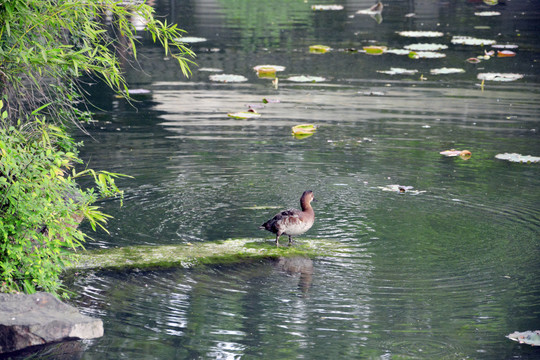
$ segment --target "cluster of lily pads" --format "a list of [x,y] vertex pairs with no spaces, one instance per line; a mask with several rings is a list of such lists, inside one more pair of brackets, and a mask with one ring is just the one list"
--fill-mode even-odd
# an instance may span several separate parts
[[[406,55],[413,59],[434,59],[447,57],[441,50],[448,49],[448,45],[432,43],[419,43],[405,46],[403,49],[389,49],[385,46],[366,46],[358,52],[363,52],[369,55],[381,55],[385,53],[389,53],[397,55]],[[517,45],[509,44],[497,44],[495,40],[477,38],[469,36],[456,35],[451,38],[450,42],[454,45],[477,46],[492,46],[495,50],[486,51],[480,55],[465,60],[470,63],[477,63],[487,60],[495,56],[502,58],[516,56],[515,52],[510,49],[517,49]],[[478,73],[477,78],[482,81],[514,81],[522,78],[523,74],[507,73]],[[444,32],[436,31],[401,31],[397,33],[401,36],[412,38],[437,38],[445,36]],[[383,20],[381,15],[384,8],[383,3],[380,2],[367,9],[357,11],[356,14],[363,15],[370,15],[379,23]],[[390,75],[411,75],[415,74],[419,71],[414,69],[394,68],[387,70],[378,70],[379,73]],[[460,68],[450,68],[444,67],[430,70],[431,75],[438,75],[464,73],[466,69]],[[345,10],[342,5],[312,5],[312,10],[317,11],[334,11]],[[331,47],[323,45],[315,45],[310,47],[310,52],[315,53],[325,53],[331,50]],[[497,11],[478,11],[473,14],[479,17],[492,17],[502,15]],[[499,2],[496,0],[483,0],[488,5],[494,5]],[[415,13],[405,14],[405,17],[414,17]],[[426,80],[422,75],[421,79]]]

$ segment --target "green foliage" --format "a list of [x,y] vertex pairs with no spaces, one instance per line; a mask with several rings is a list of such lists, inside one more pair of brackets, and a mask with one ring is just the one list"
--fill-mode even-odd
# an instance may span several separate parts
[[[91,204],[103,196],[122,196],[122,192],[115,186],[114,179],[118,174],[91,171],[96,181],[96,189],[81,190],[74,180],[90,171],[78,173],[73,168],[74,164],[81,162],[76,153],[76,146],[61,128],[36,119],[34,129],[22,131],[14,126],[0,127],[0,292],[22,291],[32,293],[39,289],[57,294],[62,293],[59,275],[65,266],[69,265],[74,255],[73,251],[82,246],[85,236],[77,227],[79,222],[84,218],[88,219],[93,227],[104,225],[108,217]],[[1,116],[6,117],[5,110]]]
[[81,94],[77,78],[82,75],[99,78],[119,93],[126,94],[127,87],[122,70],[122,65],[128,58],[136,58],[136,29],[131,19],[136,18],[145,25],[145,33],[162,46],[166,55],[177,59],[184,74],[188,76],[190,72],[188,65],[194,54],[175,39],[181,36],[183,30],[153,18],[153,8],[141,1],[123,2],[115,0],[87,1],[59,0],[55,1],[41,0],[2,0],[0,7],[0,90],[7,102],[9,116],[12,122],[19,118],[24,119],[32,110],[50,102],[44,113],[56,121],[78,120],[82,114],[74,106]]
[[[0,99],[0,198],[0,291],[22,291],[30,293],[40,290],[66,295],[59,279],[60,274],[73,258],[74,251],[81,247],[86,235],[76,228],[82,219],[87,219],[94,230],[105,225],[108,215],[102,213],[94,204],[99,198],[123,195],[113,180],[121,175],[90,169],[77,173],[73,166],[80,163],[73,140],[63,129],[69,121],[76,124],[91,117],[90,113],[79,110],[78,104],[84,96],[78,81],[81,76],[99,79],[121,95],[128,97],[127,86],[121,67],[131,58],[136,59],[136,42],[137,30],[130,20],[134,18],[145,25],[145,34],[162,47],[166,55],[177,59],[185,76],[190,75],[189,65],[194,54],[175,39],[181,36],[182,30],[154,18],[152,8],[141,1],[102,0],[98,1],[48,0],[0,0]],[[77,186],[76,179],[84,175],[93,177],[96,187],[84,191]]]

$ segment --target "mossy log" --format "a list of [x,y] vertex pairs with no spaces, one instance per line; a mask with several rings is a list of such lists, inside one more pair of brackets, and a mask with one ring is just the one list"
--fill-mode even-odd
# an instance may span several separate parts
[[79,253],[75,262],[65,270],[93,269],[100,270],[156,269],[162,269],[178,267],[183,268],[190,268],[197,265],[210,264],[228,264],[259,259],[275,259],[283,257],[294,257],[299,256],[313,258],[319,256],[325,256],[336,254],[339,250],[339,244],[333,241],[318,239],[300,239],[291,246],[284,246],[276,247],[274,242],[260,239],[230,239],[216,242],[204,242],[192,244],[156,246],[135,246],[83,251]]

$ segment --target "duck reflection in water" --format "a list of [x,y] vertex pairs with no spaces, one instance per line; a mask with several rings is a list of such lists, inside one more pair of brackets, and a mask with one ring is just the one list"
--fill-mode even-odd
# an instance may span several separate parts
[[298,287],[302,292],[303,294],[307,294],[312,283],[313,270],[314,270],[313,262],[310,258],[298,256],[296,257],[287,258],[285,257],[281,257],[276,261],[276,266],[279,270],[287,272],[291,276],[298,274],[300,274],[299,280]]
[[293,243],[292,236],[302,235],[311,228],[314,222],[315,216],[313,208],[311,206],[311,202],[315,200],[314,198],[313,191],[307,190],[302,195],[300,200],[301,210],[295,209],[290,209],[282,211],[259,227],[260,229],[264,229],[273,233],[276,234],[276,246],[279,246],[279,237],[286,234],[289,238],[289,242],[289,246]]

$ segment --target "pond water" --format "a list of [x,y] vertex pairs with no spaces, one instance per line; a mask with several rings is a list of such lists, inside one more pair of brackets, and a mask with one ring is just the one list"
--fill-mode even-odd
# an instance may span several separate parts
[[[237,0],[173,1],[151,1],[158,14],[206,41],[190,44],[197,56],[192,78],[184,79],[177,65],[145,38],[139,51],[140,65],[126,67],[131,89],[148,89],[133,106],[98,85],[88,88],[97,106],[97,123],[86,127],[93,138],[80,135],[85,144],[81,154],[91,167],[133,175],[119,181],[126,194],[123,208],[116,199],[99,204],[114,217],[109,224],[110,234],[95,233],[87,248],[139,245],[181,244],[232,238],[274,239],[272,234],[256,229],[280,208],[297,207],[303,190],[314,190],[316,221],[312,229],[299,238],[332,239],[348,247],[342,255],[300,262],[304,272],[291,272],[282,264],[266,261],[248,264],[146,272],[80,274],[69,286],[76,294],[71,301],[87,314],[104,319],[105,337],[85,343],[78,358],[87,359],[539,359],[539,349],[507,340],[507,333],[540,329],[540,163],[514,163],[494,158],[500,152],[540,156],[539,7],[536,0],[507,0],[491,7],[481,1],[387,1],[380,21],[355,12],[373,5],[371,1],[336,1],[344,10],[313,11],[311,5],[333,3],[291,0],[255,1]],[[419,59],[388,53],[376,56],[357,51],[370,44],[398,50],[415,43],[446,44],[445,58]],[[513,57],[492,57],[475,65],[466,61],[496,47],[452,44],[452,36],[470,36],[518,46]],[[271,80],[258,78],[252,67],[263,64],[283,65],[277,89]],[[257,109],[260,119],[234,120],[227,113],[247,110],[249,104],[262,104],[263,98],[280,100]],[[478,73],[518,73],[524,78],[508,82],[478,81]],[[291,135],[291,127],[304,122],[318,125],[315,135],[299,140]],[[214,69],[248,78],[241,83],[209,81]],[[441,31],[443,36],[412,38],[397,34],[404,30]],[[325,77],[322,83],[295,83],[286,79],[298,75]],[[444,157],[438,152],[451,149],[470,150],[472,158]],[[398,67],[418,71],[411,75],[390,75],[376,71]],[[435,75],[429,71],[443,67],[464,69],[463,73]],[[310,45],[327,45],[333,49],[325,54],[309,54]],[[393,184],[414,187],[402,194],[382,189]],[[498,16],[475,16],[475,12],[498,11]]]

